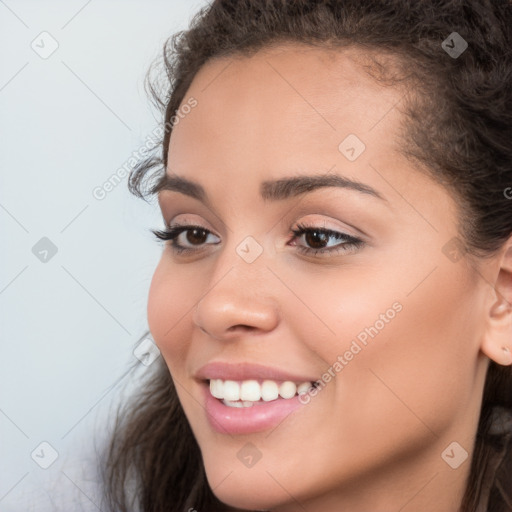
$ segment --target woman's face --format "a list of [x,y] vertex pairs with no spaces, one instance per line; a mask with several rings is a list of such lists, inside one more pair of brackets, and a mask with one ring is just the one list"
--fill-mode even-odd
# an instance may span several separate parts
[[[198,105],[185,109],[170,138],[168,177],[191,181],[204,191],[204,198],[179,184],[158,194],[163,216],[167,224],[199,226],[180,234],[175,241],[190,252],[178,253],[166,245],[151,284],[148,312],[150,330],[175,381],[180,400],[199,445],[210,485],[220,500],[238,508],[284,510],[391,510],[406,512],[442,504],[451,511],[465,483],[479,408],[486,361],[479,350],[483,333],[482,311],[487,283],[457,253],[456,204],[451,195],[400,155],[399,136],[403,90],[377,85],[357,64],[355,50],[333,52],[287,45],[250,56],[211,61],[196,76],[182,104],[194,99]],[[294,388],[298,384],[318,381],[316,391],[287,398]],[[214,394],[232,399],[227,405],[210,393],[208,380],[215,380]],[[295,236],[300,224],[312,231]],[[234,403],[241,388],[245,404]],[[317,178],[325,178],[324,186],[315,186]]]

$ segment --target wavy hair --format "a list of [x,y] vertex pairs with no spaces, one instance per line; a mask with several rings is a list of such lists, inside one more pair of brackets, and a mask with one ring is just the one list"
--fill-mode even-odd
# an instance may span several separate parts
[[[403,111],[406,121],[399,147],[404,155],[452,192],[459,210],[459,239],[467,258],[485,258],[494,255],[512,234],[512,202],[503,191],[512,185],[512,9],[511,1],[483,0],[214,0],[195,15],[189,29],[172,35],[164,45],[162,58],[153,64],[148,74],[148,91],[162,113],[162,138],[153,155],[135,167],[129,177],[129,191],[144,200],[158,192],[161,177],[165,172],[173,121],[197,72],[208,61],[221,57],[248,56],[263,48],[289,42],[324,48],[357,47],[368,59],[365,68],[374,79],[386,85],[400,84],[415,94],[408,94]],[[179,401],[171,376],[161,357],[146,372],[140,392],[121,405],[103,466],[106,501],[110,510],[120,512],[137,509],[146,512],[187,512],[193,508],[210,512],[232,510],[217,499],[208,485],[199,449]],[[489,362],[470,471],[460,512],[512,512],[512,368]],[[455,31],[468,43],[468,48],[457,58],[450,57],[441,43]]]

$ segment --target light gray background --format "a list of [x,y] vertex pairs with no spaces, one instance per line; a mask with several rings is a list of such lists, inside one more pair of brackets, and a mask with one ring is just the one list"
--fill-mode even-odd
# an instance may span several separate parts
[[[2,245],[0,265],[0,511],[53,510],[98,510],[101,506],[95,495],[93,429],[106,432],[103,417],[117,391],[110,388],[135,360],[132,349],[147,327],[146,310],[148,287],[162,249],[148,229],[162,226],[157,206],[132,197],[126,188],[126,178],[100,202],[91,192],[110,178],[142,146],[157,124],[157,113],[150,105],[143,88],[144,75],[169,35],[187,27],[192,15],[209,2],[205,0],[102,0],[32,1],[0,0],[0,220]],[[42,469],[30,455],[44,440],[60,454],[48,469]],[[39,260],[31,250],[42,237],[48,237],[59,251],[45,263]],[[38,35],[45,30],[59,43],[56,52],[43,59],[30,47],[33,40],[42,50],[50,50],[51,41]],[[46,447],[38,448],[39,462],[52,455]]]

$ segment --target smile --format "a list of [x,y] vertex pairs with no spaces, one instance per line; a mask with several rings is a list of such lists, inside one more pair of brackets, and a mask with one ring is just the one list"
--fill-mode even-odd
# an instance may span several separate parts
[[301,393],[306,393],[314,384],[308,381],[297,383],[290,381],[262,380],[264,381],[252,380],[236,381],[232,380],[212,379],[209,383],[210,392],[213,397],[222,400],[223,404],[229,407],[250,407],[254,405],[277,400],[279,397],[283,399],[288,400]]
[[254,433],[276,428],[291,414],[304,406],[299,397],[316,387],[316,379],[311,372],[291,373],[283,368],[268,366],[246,361],[211,361],[192,374],[200,388],[207,419],[212,429],[222,434],[234,435]]

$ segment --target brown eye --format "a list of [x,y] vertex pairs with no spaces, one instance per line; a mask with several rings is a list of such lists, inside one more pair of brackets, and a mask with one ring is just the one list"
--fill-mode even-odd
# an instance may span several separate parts
[[200,245],[206,241],[208,235],[208,231],[204,229],[200,229],[194,228],[195,229],[190,229],[186,231],[186,241],[194,245]]
[[[204,227],[193,225],[177,226],[168,227],[165,231],[151,230],[157,239],[172,242],[170,245],[173,250],[178,254],[192,252],[194,252],[206,245],[213,245],[207,243],[209,236],[219,238]],[[214,242],[215,244],[220,242]]]
[[[319,228],[314,226],[310,227],[300,224],[296,227],[298,228],[292,231],[296,239],[302,239],[302,243],[295,242],[292,244],[297,246],[299,251],[305,254],[344,253],[356,250],[363,247],[366,242],[354,236],[328,229]],[[334,244],[328,244],[331,240],[335,242]]]
[[329,239],[329,236],[319,231],[310,230],[309,232],[305,233],[305,237],[304,239],[309,246],[314,249],[321,249],[326,246]]

